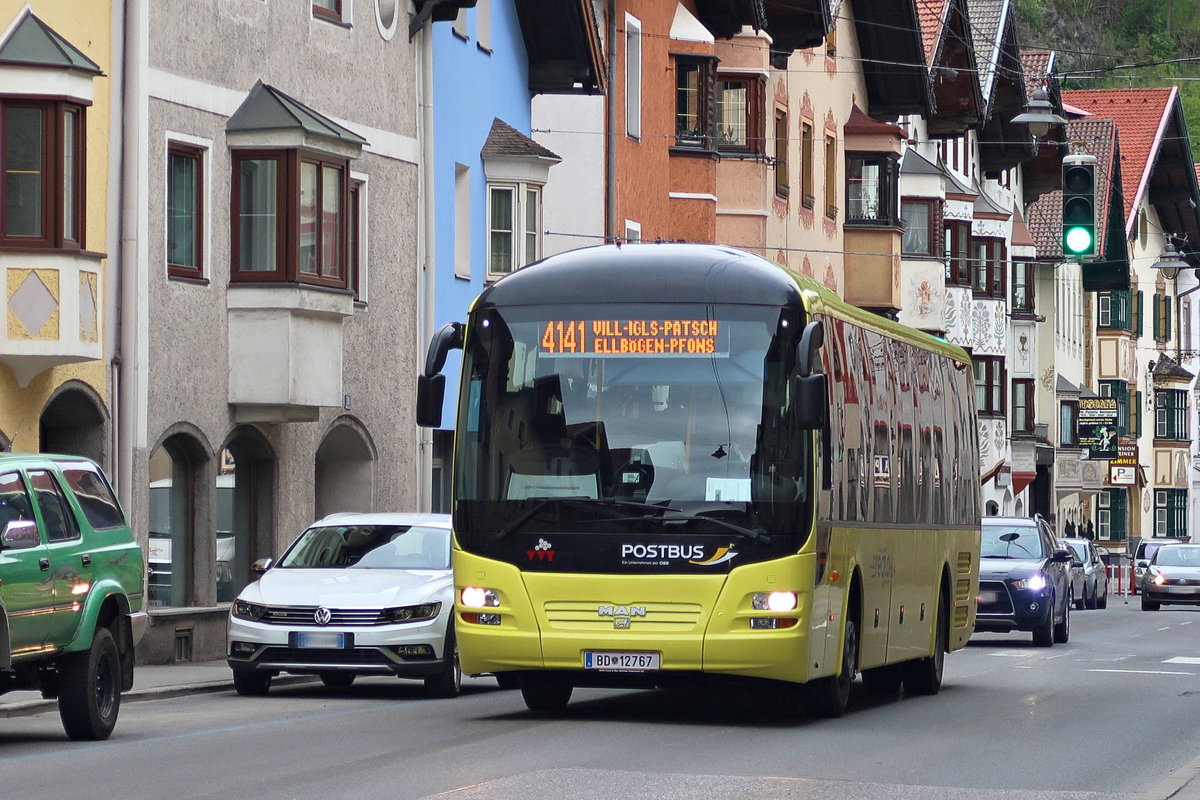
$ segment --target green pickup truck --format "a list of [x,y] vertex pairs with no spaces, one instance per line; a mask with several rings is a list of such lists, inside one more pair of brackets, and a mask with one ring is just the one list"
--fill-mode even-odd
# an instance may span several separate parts
[[95,740],[108,738],[116,724],[122,692],[133,688],[134,649],[149,621],[144,609],[145,572],[142,554],[101,467],[82,457],[0,452],[0,693],[18,689],[39,689],[45,698],[58,698],[60,716],[67,735],[72,739]]

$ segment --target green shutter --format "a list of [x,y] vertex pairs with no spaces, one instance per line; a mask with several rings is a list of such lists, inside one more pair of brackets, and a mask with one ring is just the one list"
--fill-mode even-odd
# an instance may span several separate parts
[[1143,311],[1144,305],[1143,292],[1139,289],[1136,294],[1134,313],[1135,324],[1134,329],[1135,334],[1139,337],[1143,335]]
[[1156,340],[1161,340],[1161,302],[1162,296],[1156,293],[1154,297],[1153,308],[1153,338]]
[[1172,302],[1172,298],[1168,296],[1164,296],[1164,332],[1163,341],[1169,341],[1172,336],[1172,313],[1173,309]]

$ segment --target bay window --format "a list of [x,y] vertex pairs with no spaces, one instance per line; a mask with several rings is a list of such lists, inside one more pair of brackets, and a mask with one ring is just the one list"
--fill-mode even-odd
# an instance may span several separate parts
[[44,100],[0,96],[0,246],[14,248],[82,250],[85,218],[85,111],[82,105],[61,100]]
[[234,151],[232,184],[233,252],[233,281],[281,281],[347,288],[349,198],[348,161],[297,150]]
[[898,225],[896,204],[897,178],[896,160],[893,156],[877,153],[847,153],[847,224]]
[[512,184],[488,183],[488,280],[496,279],[527,263],[540,259],[542,254],[542,224],[541,185],[520,182]]

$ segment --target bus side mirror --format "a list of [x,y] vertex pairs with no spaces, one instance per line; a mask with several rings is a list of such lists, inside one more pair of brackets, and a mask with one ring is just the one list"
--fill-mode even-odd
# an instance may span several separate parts
[[455,322],[444,325],[434,336],[429,347],[424,373],[418,377],[416,412],[416,423],[422,427],[437,427],[441,425],[442,408],[445,390],[445,376],[440,374],[450,349],[459,349],[463,347],[462,324]]
[[796,376],[793,380],[794,399],[793,404],[797,427],[802,430],[823,430],[826,424],[827,404],[827,384],[826,375],[822,373]]
[[441,425],[442,410],[444,398],[445,382],[445,376],[441,373],[433,375],[418,375],[417,391],[416,422],[421,427],[435,428]]

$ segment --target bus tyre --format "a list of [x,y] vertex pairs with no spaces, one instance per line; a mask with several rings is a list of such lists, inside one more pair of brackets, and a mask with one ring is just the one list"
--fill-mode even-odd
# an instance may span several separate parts
[[351,672],[329,671],[320,673],[320,678],[325,687],[335,690],[344,690],[349,688],[354,682],[357,676]]
[[846,618],[840,670],[837,675],[821,678],[813,682],[810,688],[810,702],[813,713],[818,716],[828,718],[843,717],[847,708],[852,684],[857,671],[858,637],[856,614],[852,611]]
[[444,657],[443,666],[440,672],[425,679],[424,683],[427,692],[432,695],[438,697],[450,698],[457,697],[461,689],[461,667],[459,661],[457,643],[453,628],[449,629],[443,650]]
[[236,693],[241,696],[264,696],[268,694],[272,678],[270,673],[247,671],[233,671],[233,682]]
[[929,657],[918,659],[908,664],[904,680],[906,692],[911,695],[936,695],[940,690],[943,676],[945,655],[948,642],[948,632],[945,596],[939,600],[935,624],[934,651]]
[[569,683],[559,677],[551,675],[534,675],[522,675],[520,686],[522,697],[528,709],[536,713],[549,714],[561,712],[569,702],[573,689]]
[[1070,632],[1070,616],[1071,606],[1069,604],[1064,607],[1062,621],[1054,625],[1053,632],[1053,641],[1060,644],[1069,642]]
[[107,628],[99,627],[94,632],[90,648],[85,652],[72,654],[63,659],[60,666],[58,706],[62,723],[69,738],[75,740],[103,740],[108,738],[115,726],[120,706],[120,684],[121,680],[120,657],[115,641]]

